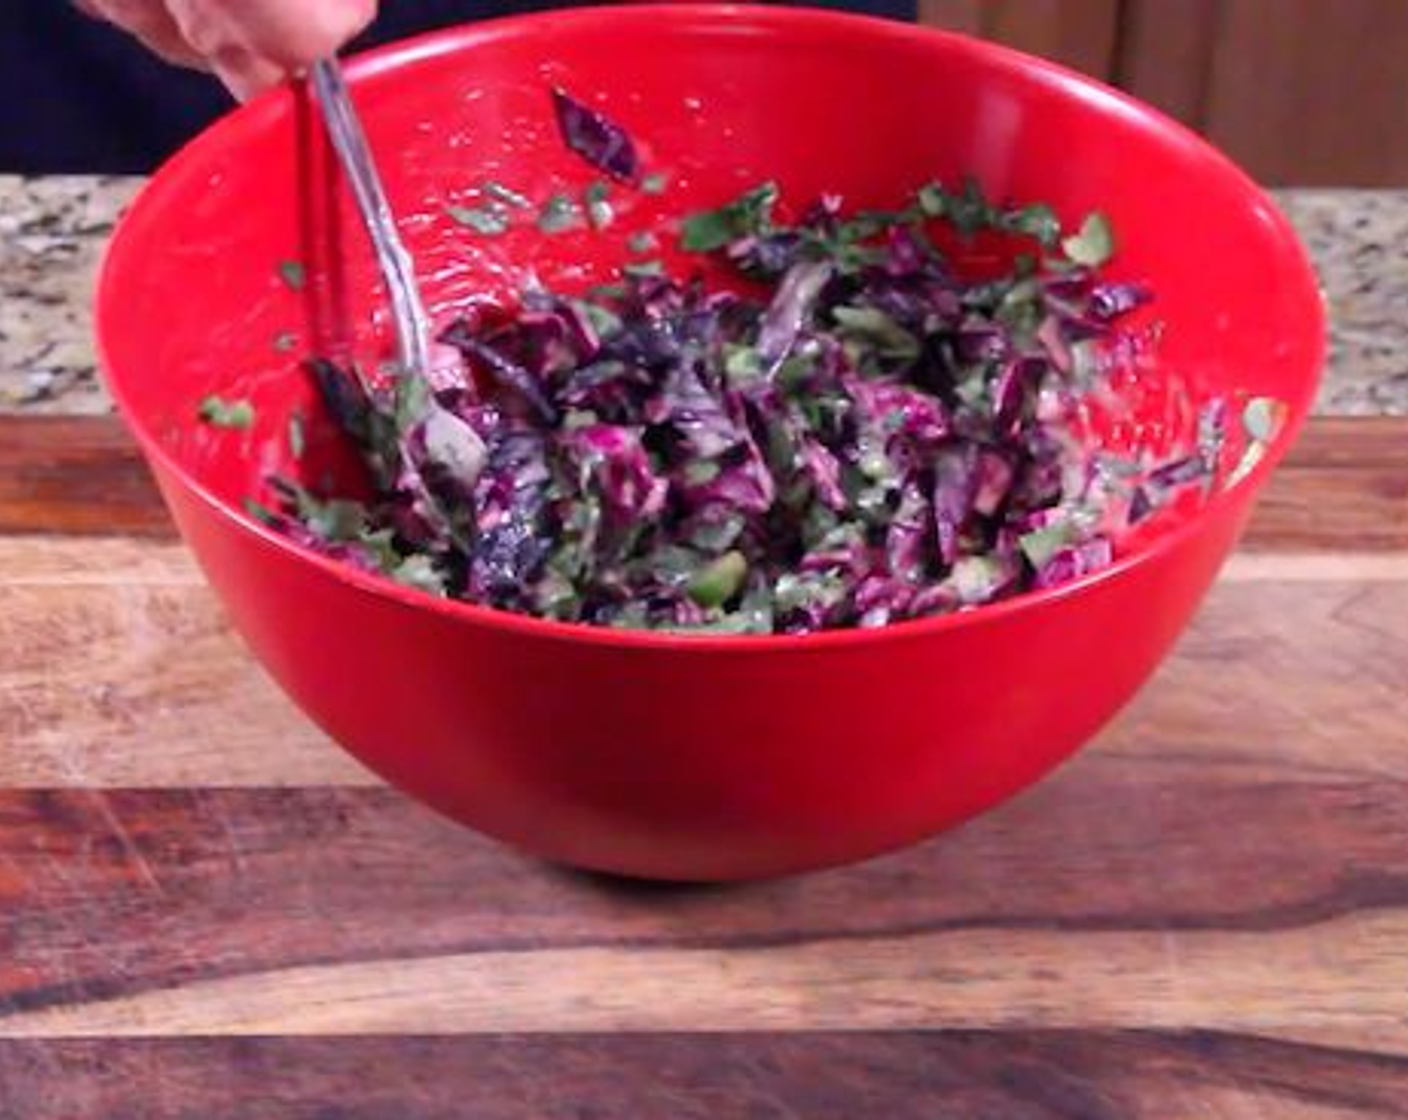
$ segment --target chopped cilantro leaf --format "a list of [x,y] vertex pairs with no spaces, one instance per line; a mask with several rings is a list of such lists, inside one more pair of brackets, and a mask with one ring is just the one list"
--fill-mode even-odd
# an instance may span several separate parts
[[558,234],[578,227],[581,223],[580,209],[570,197],[562,193],[555,193],[542,205],[537,224],[540,231],[546,234]]
[[740,237],[761,232],[770,224],[772,209],[778,197],[778,189],[774,183],[768,182],[749,190],[733,201],[715,210],[699,212],[686,219],[682,230],[681,247],[689,252],[713,252]]
[[1074,263],[1093,268],[1103,267],[1113,255],[1115,248],[1113,233],[1108,219],[1101,213],[1097,211],[1088,215],[1077,233],[1064,239],[1061,244],[1066,256]]
[[506,232],[510,224],[508,213],[502,206],[491,206],[469,207],[452,205],[446,207],[446,212],[455,222],[485,236],[497,236]]
[[591,225],[594,229],[601,230],[609,226],[614,219],[614,210],[609,200],[610,186],[603,180],[597,180],[589,185],[584,192],[584,207]]
[[301,262],[291,259],[286,259],[279,262],[277,270],[281,281],[291,290],[297,292],[303,290],[306,284],[306,268]]
[[624,275],[634,278],[659,277],[664,275],[664,269],[663,262],[657,259],[645,260],[647,261],[630,262],[622,266],[621,270]]
[[214,394],[204,397],[198,407],[199,420],[214,427],[226,429],[246,430],[252,427],[256,418],[255,410],[249,401],[242,399],[227,401]]
[[523,194],[496,181],[486,179],[481,188],[485,195],[494,200],[517,209],[530,209],[532,204],[530,200]]

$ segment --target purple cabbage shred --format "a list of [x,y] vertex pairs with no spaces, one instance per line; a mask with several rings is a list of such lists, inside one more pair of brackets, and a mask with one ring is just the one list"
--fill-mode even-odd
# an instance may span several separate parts
[[633,182],[639,177],[640,163],[634,141],[622,127],[603,114],[585,105],[560,89],[553,89],[553,99],[557,120],[565,145],[593,166],[624,182]]

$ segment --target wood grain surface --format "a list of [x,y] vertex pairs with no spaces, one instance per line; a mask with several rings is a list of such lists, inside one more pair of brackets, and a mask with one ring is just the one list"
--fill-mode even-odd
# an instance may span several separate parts
[[663,1035],[580,1035],[432,1038],[398,1036],[349,1040],[215,1039],[20,1043],[0,1048],[0,1085],[10,1084],[15,1100],[45,1100],[51,1116],[179,1117],[194,1120],[519,1120],[735,1120],[1054,1120],[1257,1118],[1269,1120],[1401,1119],[1404,1065],[1400,1060],[1207,1032],[1011,1031],[776,1033]]
[[5,416],[0,423],[0,532],[38,531],[69,534],[167,535],[172,531],[135,444],[115,417]]
[[[912,1118],[961,1120],[1408,1117],[1408,421],[1316,421],[1273,487],[1240,553],[1158,678],[1097,742],[1047,782],[951,835],[858,867],[735,889],[635,885],[550,868],[451,825],[382,786],[304,722],[242,651],[186,553],[171,536],[129,443],[106,420],[2,421],[0,441],[0,1117],[513,1118]],[[120,481],[76,497],[64,480],[88,473]]]

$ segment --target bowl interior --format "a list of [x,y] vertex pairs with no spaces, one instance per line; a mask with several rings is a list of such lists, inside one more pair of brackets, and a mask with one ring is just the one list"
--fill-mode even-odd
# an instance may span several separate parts
[[[891,207],[924,181],[975,176],[991,197],[1050,202],[1070,224],[1097,208],[1110,215],[1120,241],[1115,273],[1152,284],[1163,329],[1159,367],[1203,392],[1274,396],[1289,403],[1288,440],[1309,406],[1318,374],[1323,332],[1314,284],[1294,237],[1268,200],[1227,162],[1181,128],[1113,93],[1041,62],[954,36],[830,13],[747,8],[670,7],[579,11],[500,21],[447,32],[366,57],[350,68],[355,94],[432,307],[442,320],[467,301],[510,299],[528,275],[569,291],[614,278],[634,232],[668,230],[670,220],[771,178],[797,206],[824,192],[841,193],[851,206]],[[374,362],[389,352],[389,329],[375,269],[308,102],[285,89],[235,113],[193,143],[156,177],[125,221],[107,259],[99,300],[99,334],[108,379],[140,436],[201,488],[236,506],[274,471],[348,483],[352,469],[297,366],[314,352]],[[455,220],[453,208],[479,205],[487,181],[510,187],[538,204],[558,191],[576,195],[597,176],[558,139],[548,91],[554,85],[607,112],[630,130],[668,187],[658,196],[615,186],[611,228],[543,235],[527,212],[501,236],[487,236]],[[200,400],[210,394],[251,400],[258,419],[247,432],[220,431],[194,422]],[[1155,391],[1134,423],[1167,425],[1170,393]],[[305,416],[308,450],[300,464],[290,462],[289,417]]]

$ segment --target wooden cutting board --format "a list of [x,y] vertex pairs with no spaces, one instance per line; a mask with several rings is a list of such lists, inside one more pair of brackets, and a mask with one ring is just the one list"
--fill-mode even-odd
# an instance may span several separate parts
[[1317,421],[1276,480],[1248,538],[1177,653],[1118,724],[1050,781],[952,835],[856,868],[728,890],[631,886],[546,867],[441,820],[382,786],[303,721],[243,652],[166,521],[129,442],[112,420],[0,419],[0,1116],[542,1120],[821,1117],[837,1120],[1408,1117],[1408,420]]

